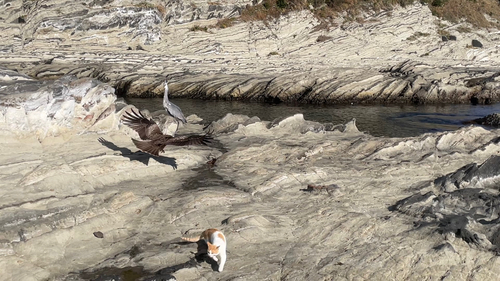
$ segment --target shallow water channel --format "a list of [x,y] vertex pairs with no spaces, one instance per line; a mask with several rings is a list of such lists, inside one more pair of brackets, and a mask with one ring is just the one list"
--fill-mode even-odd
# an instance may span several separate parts
[[[500,104],[486,105],[472,105],[468,104],[450,105],[321,105],[299,104],[295,105],[279,104],[270,104],[250,102],[183,99],[173,99],[172,102],[176,104],[182,109],[185,116],[196,114],[207,123],[223,117],[228,113],[257,116],[263,120],[270,121],[300,113],[304,114],[304,119],[325,123],[342,124],[356,117],[356,124],[359,130],[374,136],[399,137],[417,136],[423,133],[454,130],[464,126],[463,122],[483,117],[489,114],[500,112]],[[154,111],[163,109],[161,98],[144,99],[134,98],[126,98],[127,102],[133,104],[140,109],[146,109]]]

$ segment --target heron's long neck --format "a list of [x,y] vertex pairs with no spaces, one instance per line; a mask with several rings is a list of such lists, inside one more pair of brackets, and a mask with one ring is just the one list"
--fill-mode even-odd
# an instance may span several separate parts
[[169,102],[168,95],[168,86],[166,82],[165,85],[165,89],[164,93],[163,102],[164,106]]

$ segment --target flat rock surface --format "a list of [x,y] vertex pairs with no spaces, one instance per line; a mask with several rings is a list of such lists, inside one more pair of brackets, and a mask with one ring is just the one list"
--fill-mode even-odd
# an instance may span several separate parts
[[[111,280],[131,278],[135,280],[359,280],[411,280],[434,279],[467,280],[495,280],[499,273],[498,240],[498,158],[499,150],[498,131],[471,126],[456,131],[426,134],[409,138],[375,138],[357,130],[355,120],[338,126],[328,126],[306,120],[299,114],[274,122],[230,114],[206,128],[213,132],[214,140],[210,146],[169,147],[157,158],[138,151],[130,140],[138,135],[118,121],[124,110],[105,85],[91,80],[73,80],[65,78],[41,88],[49,98],[30,107],[40,92],[36,91],[19,100],[3,96],[0,120],[0,254],[1,280]],[[196,235],[207,228],[219,228],[225,233],[228,244],[228,259],[223,272],[217,272],[211,263],[195,258],[197,244],[183,242],[179,237]],[[188,121],[176,134],[203,133],[203,127],[195,116],[188,116]],[[83,110],[101,116],[112,104],[117,109],[98,122],[73,117]],[[52,115],[49,105],[65,96],[64,103]],[[8,121],[10,116],[19,117],[26,115],[36,119]],[[30,127],[30,120],[38,120],[44,126]],[[81,85],[89,85],[80,97]],[[60,96],[57,85],[66,90]]]

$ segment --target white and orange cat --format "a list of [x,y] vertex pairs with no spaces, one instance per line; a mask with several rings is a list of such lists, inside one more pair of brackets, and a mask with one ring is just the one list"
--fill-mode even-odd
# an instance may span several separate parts
[[217,262],[218,260],[216,256],[219,255],[220,257],[220,262],[218,267],[218,271],[222,273],[226,260],[226,239],[224,235],[220,230],[216,229],[208,229],[203,231],[199,237],[193,238],[182,237],[182,239],[191,242],[197,242],[200,240],[204,240],[208,247],[207,253],[210,258]]

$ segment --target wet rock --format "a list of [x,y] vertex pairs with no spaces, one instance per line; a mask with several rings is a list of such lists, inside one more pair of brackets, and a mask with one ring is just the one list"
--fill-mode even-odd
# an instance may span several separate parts
[[472,123],[489,126],[498,127],[500,126],[500,114],[496,113],[494,113],[484,117],[472,120],[472,121],[469,122]]

